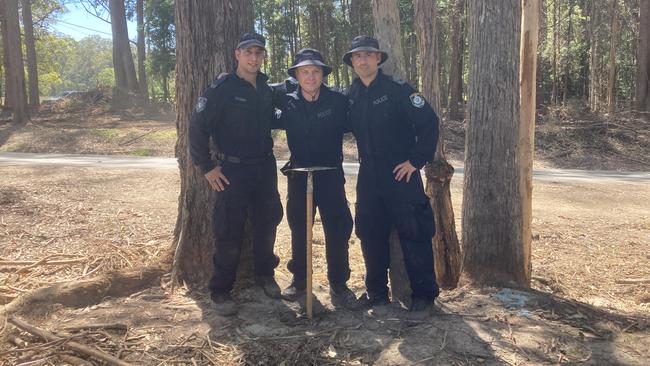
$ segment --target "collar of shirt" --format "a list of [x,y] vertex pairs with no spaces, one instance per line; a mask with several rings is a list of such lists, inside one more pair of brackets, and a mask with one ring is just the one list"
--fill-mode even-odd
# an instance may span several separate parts
[[[268,76],[260,71],[258,71],[256,78],[257,87],[258,86],[265,84],[269,78]],[[243,78],[239,77],[236,72],[232,72],[231,75],[233,75],[240,83],[244,83],[249,84],[249,82]]]

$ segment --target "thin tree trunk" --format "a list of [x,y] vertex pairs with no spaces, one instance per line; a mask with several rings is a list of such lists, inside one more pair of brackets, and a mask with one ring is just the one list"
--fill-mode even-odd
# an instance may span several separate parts
[[518,143],[520,138],[519,87],[519,61],[521,18],[521,0],[470,0],[470,80],[466,144],[462,228],[464,256],[461,283],[468,283],[480,286],[530,286],[530,269],[523,238],[523,197],[520,184],[522,162],[518,161],[519,154]]
[[405,65],[404,54],[401,42],[400,19],[397,0],[372,0],[372,7],[374,22],[374,35],[379,41],[380,48],[389,53],[389,58],[381,67],[387,74],[394,75],[400,78],[407,79],[407,74],[405,71]]
[[534,139],[536,108],[536,89],[537,55],[539,24],[540,0],[522,0],[520,55],[519,59],[520,65],[520,120],[519,140],[517,146],[517,162],[520,172],[520,185],[522,221],[521,236],[521,259],[523,268],[524,282],[529,285],[532,271],[531,262],[532,230],[532,195],[533,185],[532,180],[534,153]]
[[464,39],[461,35],[461,18],[464,14],[464,0],[456,0],[453,10],[452,18],[451,45],[450,80],[450,91],[449,114],[449,118],[453,120],[460,120],[462,117],[459,112],[459,108],[461,103],[462,93],[462,60],[461,43]]
[[[436,225],[436,233],[432,240],[434,255],[436,275],[438,285],[443,288],[454,288],[459,280],[461,262],[459,241],[456,233],[454,215],[450,191],[450,183],[454,169],[446,160],[444,148],[443,128],[441,127],[433,164],[426,166],[425,171],[427,177],[426,188],[434,213]],[[423,94],[439,115],[440,121],[442,127],[442,118],[440,114],[440,99],[439,74],[440,62],[437,53],[438,30],[437,13],[437,1],[427,0],[414,0],[416,34],[418,35],[418,47],[421,51],[421,64],[426,65],[433,65],[433,67],[422,67]]]
[[146,58],[145,36],[144,25],[144,0],[137,0],[136,8],[137,18],[137,43],[138,65],[138,79],[140,91],[144,102],[147,103],[149,98],[147,84],[147,80],[145,64]]
[[552,104],[557,106],[558,100],[558,60],[557,62],[559,51],[559,20],[558,20],[560,11],[559,10],[559,4],[558,0],[554,0],[553,3],[553,44],[552,67],[553,78],[552,83]]
[[29,111],[27,105],[27,98],[25,84],[25,80],[20,31],[18,4],[18,0],[4,0],[2,4],[3,11],[2,22],[5,31],[3,35],[3,40],[4,54],[6,58],[6,71],[7,99],[13,111],[13,123],[17,125],[25,124],[29,117]]
[[34,36],[31,4],[31,0],[22,0],[23,8],[23,19],[25,46],[27,59],[28,79],[29,105],[35,106],[40,105],[38,80],[37,59]]
[[593,112],[598,110],[598,69],[599,42],[598,29],[597,29],[599,20],[597,7],[595,3],[596,0],[591,0],[589,28],[590,30],[590,49],[589,78],[589,90],[590,110]]
[[[211,213],[215,198],[201,171],[193,166],[188,151],[188,131],[190,118],[195,102],[213,78],[223,72],[231,71],[234,60],[234,49],[241,34],[252,29],[252,5],[250,0],[197,0],[177,2],[175,15],[177,55],[176,71],[177,131],[176,156],[179,162],[181,186],[179,199],[178,216],[175,233],[174,279],[198,287],[205,287],[213,271],[212,257],[214,245],[211,230]],[[245,274],[252,274],[250,259],[250,240],[247,239],[246,248],[242,253],[242,259],[247,261],[245,266],[240,265],[240,270]]]
[[616,111],[616,52],[619,35],[618,5],[618,0],[612,0],[611,11],[611,33],[610,48],[608,72],[607,96],[608,110],[610,113]]
[[636,104],[637,111],[650,111],[650,0],[640,0],[639,23],[639,38],[637,50],[637,58],[638,56],[637,67]]

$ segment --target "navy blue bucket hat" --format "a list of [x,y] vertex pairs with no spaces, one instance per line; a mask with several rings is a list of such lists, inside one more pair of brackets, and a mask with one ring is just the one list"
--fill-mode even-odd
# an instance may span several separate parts
[[354,52],[377,52],[381,54],[381,60],[379,63],[379,65],[383,64],[388,58],[388,54],[386,52],[379,49],[379,44],[378,40],[372,37],[364,35],[356,37],[352,40],[350,50],[343,57],[343,62],[352,67],[351,61],[351,57]]
[[304,48],[299,51],[296,55],[292,66],[286,71],[291,77],[295,78],[295,71],[298,67],[310,65],[320,66],[323,71],[323,77],[327,77],[331,73],[332,69],[331,67],[325,64],[322,55],[318,50],[310,48]]

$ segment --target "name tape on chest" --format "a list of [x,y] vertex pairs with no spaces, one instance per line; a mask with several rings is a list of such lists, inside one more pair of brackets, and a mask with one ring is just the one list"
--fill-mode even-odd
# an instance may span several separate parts
[[388,95],[384,95],[374,100],[373,101],[373,105],[375,106],[385,102],[388,101]]
[[333,114],[332,109],[327,109],[327,110],[317,113],[317,117],[318,119],[322,119],[327,117]]

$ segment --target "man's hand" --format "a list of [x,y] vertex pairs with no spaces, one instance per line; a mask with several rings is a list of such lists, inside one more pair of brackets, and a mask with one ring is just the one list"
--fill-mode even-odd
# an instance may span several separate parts
[[411,176],[417,169],[411,164],[409,160],[399,164],[394,168],[393,172],[395,175],[395,180],[397,181],[401,181],[405,176],[406,178],[406,182],[409,182]]
[[220,165],[213,169],[204,175],[209,182],[214,191],[221,191],[225,190],[226,185],[229,185],[230,183],[226,176],[222,174]]

